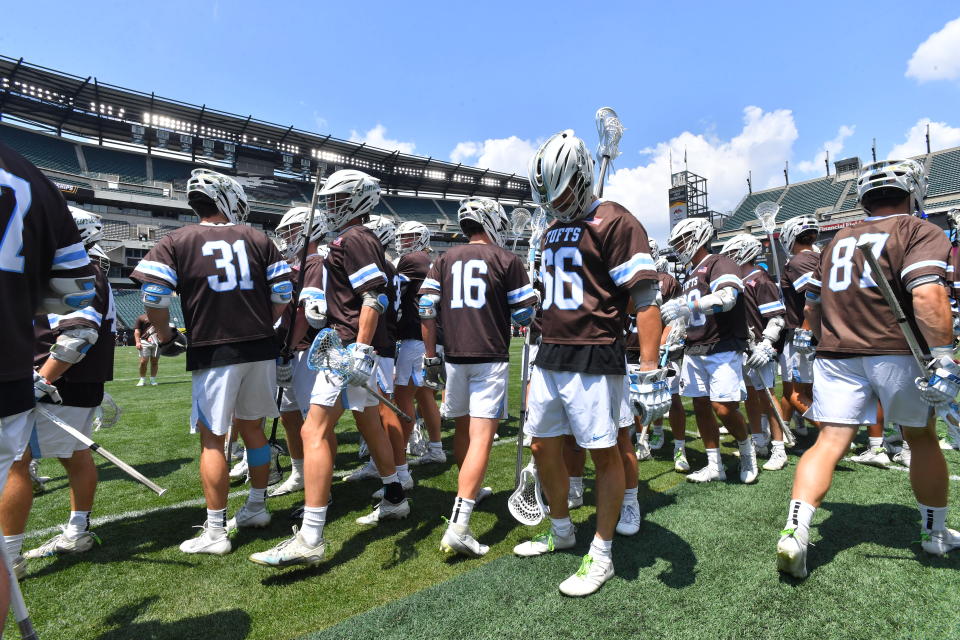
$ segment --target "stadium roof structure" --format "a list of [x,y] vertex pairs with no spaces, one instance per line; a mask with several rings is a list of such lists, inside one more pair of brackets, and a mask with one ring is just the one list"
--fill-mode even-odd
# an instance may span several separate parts
[[73,75],[0,55],[0,118],[13,118],[55,133],[140,148],[150,153],[158,149],[168,153],[180,153],[194,161],[205,158],[230,163],[238,172],[278,172],[309,179],[323,163],[327,173],[344,168],[358,169],[380,179],[384,191],[447,196],[484,196],[522,203],[532,198],[526,176],[504,173],[372,147],[364,143],[353,142],[235,114],[100,82],[97,78]]

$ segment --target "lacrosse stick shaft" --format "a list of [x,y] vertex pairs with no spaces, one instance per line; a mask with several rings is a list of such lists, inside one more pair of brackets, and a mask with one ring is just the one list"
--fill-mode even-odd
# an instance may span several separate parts
[[228,470],[230,469],[233,457],[233,422],[231,421],[226,435],[224,453]]
[[98,453],[133,478],[156,493],[159,497],[164,494],[166,490],[153,482],[135,469],[105,449],[78,430],[67,424],[45,409],[38,406],[37,411],[48,420],[94,451]]
[[21,591],[18,580],[13,571],[11,559],[7,553],[5,544],[0,544],[0,554],[8,576],[10,600],[10,605],[17,623],[22,640],[37,640],[38,636],[34,628]]
[[276,401],[276,406],[278,411],[278,415],[272,419],[272,426],[268,442],[271,446],[275,445],[277,441],[276,438],[278,428],[279,412],[282,402],[284,388],[278,386]]
[[529,363],[530,332],[528,327],[527,335],[525,336],[521,360],[521,385],[520,389],[521,397],[521,405],[520,418],[517,439],[517,450],[515,474],[515,487],[519,485],[523,459],[523,450],[524,431],[527,409],[527,394]]
[[604,183],[609,166],[610,158],[608,155],[604,155],[601,160],[599,179],[596,192],[596,196],[599,198],[603,197]]
[[777,254],[776,245],[772,231],[768,231],[767,235],[771,251],[771,259],[773,263],[778,285],[781,281],[781,271],[779,263],[779,259]]
[[367,382],[362,385],[366,390],[374,395],[384,404],[396,413],[400,418],[406,422],[413,423],[414,421],[410,416],[405,413],[394,403]]
[[[759,372],[750,368],[749,374],[757,389],[762,389],[774,414],[774,418],[781,429],[783,435],[784,441],[787,446],[793,446],[796,441],[795,437],[783,418],[779,406],[774,397],[770,388],[763,384],[762,377]],[[756,336],[753,328],[750,326],[748,344],[751,352],[756,343]]]

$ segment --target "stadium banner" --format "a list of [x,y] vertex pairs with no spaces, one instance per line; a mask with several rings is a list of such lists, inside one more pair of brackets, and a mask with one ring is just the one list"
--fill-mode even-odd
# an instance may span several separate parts
[[668,196],[670,207],[670,226],[671,228],[681,221],[687,218],[687,189],[685,185],[672,187],[668,192]]
[[859,218],[851,220],[847,220],[839,222],[827,224],[823,224],[819,227],[821,232],[826,231],[831,231],[838,230],[849,227],[853,226],[861,222],[864,218]]
[[52,181],[54,184],[61,192],[69,194],[76,194],[79,188],[75,185],[71,185],[53,180]]

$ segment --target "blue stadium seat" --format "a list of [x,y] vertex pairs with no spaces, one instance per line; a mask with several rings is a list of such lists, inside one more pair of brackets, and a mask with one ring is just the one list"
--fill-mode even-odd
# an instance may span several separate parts
[[69,173],[80,174],[80,167],[74,144],[61,139],[8,126],[0,126],[0,140],[25,157],[38,167],[51,169]]
[[82,147],[88,170],[92,172],[118,175],[122,182],[142,184],[147,180],[145,156],[139,154],[124,152],[106,148],[89,146]]

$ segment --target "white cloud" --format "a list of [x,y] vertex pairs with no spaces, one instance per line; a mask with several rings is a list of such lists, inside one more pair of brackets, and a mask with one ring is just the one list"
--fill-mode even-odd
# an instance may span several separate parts
[[713,210],[731,211],[747,191],[746,177],[752,169],[754,190],[782,184],[784,162],[790,158],[793,144],[799,138],[792,111],[784,109],[766,112],[759,107],[749,106],[744,109],[744,126],[737,135],[728,140],[721,139],[712,134],[698,134],[684,132],[666,142],[662,142],[640,152],[650,156],[649,162],[635,167],[622,167],[627,162],[622,155],[618,162],[619,168],[609,176],[604,196],[622,203],[641,220],[650,235],[664,245],[669,232],[667,192],[670,185],[670,154],[672,150],[674,171],[682,169],[685,149],[687,154],[689,170],[708,179],[709,205]]
[[887,157],[890,159],[910,157],[926,153],[926,132],[928,123],[930,128],[931,147],[934,151],[951,147],[960,146],[960,127],[952,127],[943,122],[933,122],[928,118],[922,118],[906,134],[904,142],[893,147]]
[[931,81],[960,79],[960,17],[949,22],[939,31],[932,34],[916,49],[908,63],[906,76],[914,78],[921,83]]
[[530,159],[537,149],[536,143],[513,136],[507,138],[488,139],[483,142],[459,142],[449,155],[452,162],[469,164],[479,167],[507,173],[514,173],[526,176]]
[[839,129],[836,136],[832,140],[826,141],[816,153],[813,160],[799,162],[796,166],[797,170],[803,173],[816,173],[822,175],[826,172],[824,162],[828,157],[835,161],[838,159],[844,147],[844,141],[855,132],[855,126],[842,125]]
[[404,142],[387,138],[386,135],[387,130],[385,126],[379,123],[362,135],[353,129],[349,137],[351,142],[362,142],[374,147],[393,151],[393,149],[405,154],[413,154],[415,147],[415,143],[411,142]]

